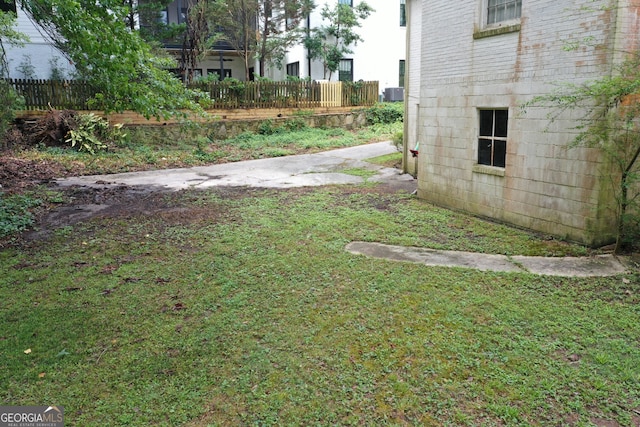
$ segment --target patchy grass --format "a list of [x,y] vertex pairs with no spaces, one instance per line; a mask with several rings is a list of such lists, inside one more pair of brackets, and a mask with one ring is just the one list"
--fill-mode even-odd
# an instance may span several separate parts
[[12,154],[19,158],[59,165],[61,171],[76,175],[98,174],[170,168],[228,162],[314,152],[357,145],[390,139],[397,130],[402,128],[402,123],[372,125],[355,131],[348,131],[340,128],[336,129],[306,128],[275,133],[269,135],[244,133],[236,137],[224,140],[215,140],[202,129],[156,129],[152,131],[144,127],[128,129],[128,141],[103,152],[93,155],[68,148],[52,147],[26,149]]
[[511,254],[579,254],[585,251],[577,246],[539,239],[530,234],[431,206],[406,195],[378,193],[373,187],[344,187],[307,190],[216,190],[167,194],[157,214],[128,212],[65,228],[46,241],[1,251],[0,302],[0,401],[14,405],[63,404],[67,425],[178,425],[587,425],[607,419],[612,425],[635,425],[640,404],[639,276],[575,279],[430,267],[365,258],[344,252],[345,243],[355,240]]

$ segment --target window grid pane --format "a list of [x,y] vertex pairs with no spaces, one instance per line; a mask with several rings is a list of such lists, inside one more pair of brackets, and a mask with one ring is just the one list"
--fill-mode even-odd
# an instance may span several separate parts
[[507,20],[515,19],[521,17],[521,0],[489,0],[487,14],[487,23],[491,24]]
[[506,151],[508,120],[508,110],[479,110],[479,126],[478,149],[478,164],[504,168],[506,164]]

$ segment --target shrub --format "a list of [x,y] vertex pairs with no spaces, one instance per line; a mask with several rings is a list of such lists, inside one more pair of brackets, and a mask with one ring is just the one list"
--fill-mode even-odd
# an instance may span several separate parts
[[24,101],[5,80],[0,79],[0,138],[4,138],[5,135],[10,128],[15,116],[14,115],[15,111],[19,110],[23,105]]
[[33,216],[29,209],[41,204],[41,201],[24,195],[4,195],[0,192],[0,237],[6,236],[18,232],[22,231],[33,224]]
[[122,125],[120,124],[110,127],[108,121],[92,113],[88,114],[81,114],[77,116],[77,123],[68,133],[65,141],[75,148],[79,151],[86,151],[94,155],[98,151],[107,150],[109,142],[118,142],[126,138],[126,134],[121,131]]
[[365,114],[368,125],[379,124],[389,124],[403,121],[404,115],[404,103],[379,103],[365,110]]

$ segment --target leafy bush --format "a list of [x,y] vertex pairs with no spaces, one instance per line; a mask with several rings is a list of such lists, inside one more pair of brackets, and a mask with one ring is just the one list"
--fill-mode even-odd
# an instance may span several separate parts
[[274,120],[268,119],[259,124],[257,130],[258,134],[263,135],[272,135],[278,133],[282,133],[284,129],[280,126],[275,125]]
[[118,124],[110,128],[108,121],[92,113],[88,114],[82,114],[78,115],[76,126],[68,132],[66,142],[79,151],[86,151],[94,155],[98,151],[102,151],[108,148],[108,142],[118,142],[126,138],[126,134],[121,131],[123,124]]
[[365,114],[368,125],[379,124],[389,124],[403,121],[404,117],[404,103],[379,103],[365,110]]
[[392,142],[398,151],[402,151],[404,140],[403,132],[401,131],[397,132],[393,135]]
[[33,224],[33,216],[29,210],[31,208],[41,204],[41,200],[22,195],[13,195],[7,196],[0,193],[0,237],[6,236],[18,232],[22,231]]
[[5,80],[0,79],[0,137],[4,137],[5,133],[9,130],[14,119],[14,112],[20,109],[23,105],[24,101]]

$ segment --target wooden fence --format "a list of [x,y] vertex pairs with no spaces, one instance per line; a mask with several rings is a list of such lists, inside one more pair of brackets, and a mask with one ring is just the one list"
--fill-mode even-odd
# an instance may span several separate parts
[[[221,81],[223,82],[197,83],[188,86],[192,88],[202,90],[210,95],[213,109],[262,108],[305,108],[370,106],[378,102],[378,82],[262,82]],[[86,82],[72,80],[64,81],[9,79],[9,83],[25,100],[25,110],[37,110],[50,108],[59,109],[88,110],[87,102],[96,93]]]

